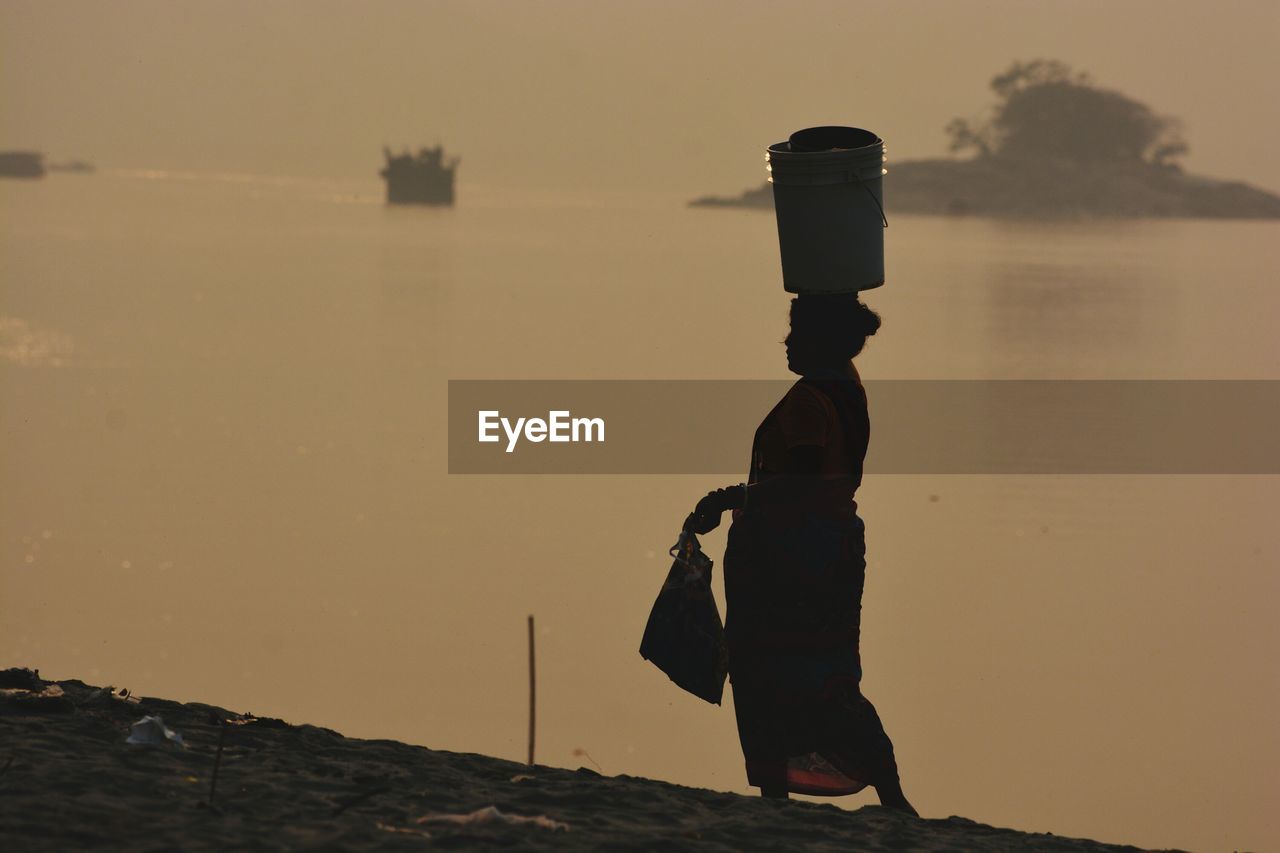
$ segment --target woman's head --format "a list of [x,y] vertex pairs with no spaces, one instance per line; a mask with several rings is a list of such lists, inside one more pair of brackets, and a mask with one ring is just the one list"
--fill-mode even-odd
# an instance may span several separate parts
[[880,316],[860,301],[856,293],[824,295],[806,294],[792,298],[790,310],[790,332],[785,341],[789,370],[801,375],[818,370],[841,367],[861,352],[868,337],[875,334],[881,325]]

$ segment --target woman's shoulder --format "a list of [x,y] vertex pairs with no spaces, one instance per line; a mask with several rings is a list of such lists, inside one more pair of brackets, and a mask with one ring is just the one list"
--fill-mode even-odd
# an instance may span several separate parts
[[804,377],[794,385],[788,395],[795,405],[806,406],[815,410],[820,409],[833,418],[840,418],[840,413],[849,409],[865,411],[867,407],[866,393],[855,369],[849,376],[833,377]]

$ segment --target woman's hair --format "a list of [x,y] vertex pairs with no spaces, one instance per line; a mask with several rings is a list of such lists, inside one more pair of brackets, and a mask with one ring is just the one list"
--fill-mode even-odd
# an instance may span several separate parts
[[787,339],[794,345],[798,344],[816,354],[825,362],[848,361],[861,352],[868,338],[876,333],[882,323],[879,315],[859,300],[857,293],[841,294],[803,294],[792,299],[790,307],[790,333]]

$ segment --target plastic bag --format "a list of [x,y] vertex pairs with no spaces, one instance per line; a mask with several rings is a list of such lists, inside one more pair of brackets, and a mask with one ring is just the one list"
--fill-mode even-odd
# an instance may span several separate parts
[[147,715],[132,724],[130,733],[125,742],[132,744],[166,746],[175,745],[179,747],[185,746],[181,735],[166,726],[160,716]]
[[681,688],[713,704],[720,704],[727,671],[727,655],[722,621],[711,589],[712,561],[702,551],[695,533],[684,529],[670,552],[674,558],[672,566],[651,610],[640,647],[641,656],[653,663]]

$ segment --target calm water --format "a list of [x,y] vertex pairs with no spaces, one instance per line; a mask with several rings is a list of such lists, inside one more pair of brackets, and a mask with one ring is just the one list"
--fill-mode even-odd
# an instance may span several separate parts
[[[731,713],[681,694],[635,653],[646,613],[666,568],[665,550],[695,498],[721,482],[698,477],[456,478],[445,474],[445,381],[450,378],[782,378],[786,308],[769,212],[690,210],[672,196],[519,195],[466,187],[455,211],[385,209],[377,185],[151,172],[0,183],[0,357],[3,499],[0,534],[4,664],[330,726],[347,733],[522,759],[525,747],[525,614],[539,620],[539,761],[746,791]],[[923,813],[1142,845],[1221,849],[1280,846],[1272,800],[1280,782],[1280,686],[1276,677],[1280,477],[889,477],[869,477],[860,494],[871,560],[864,606],[865,684],[897,745],[906,790]],[[1280,378],[1277,223],[1135,222],[1048,225],[894,216],[887,234],[890,284],[867,298],[886,320],[859,363],[872,378]],[[747,456],[754,423],[725,423],[723,435]],[[719,560],[724,529],[707,541]]]

